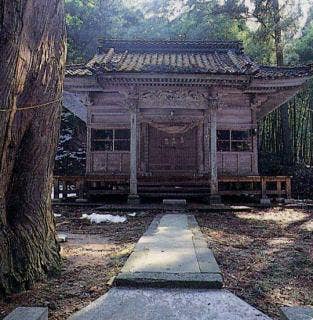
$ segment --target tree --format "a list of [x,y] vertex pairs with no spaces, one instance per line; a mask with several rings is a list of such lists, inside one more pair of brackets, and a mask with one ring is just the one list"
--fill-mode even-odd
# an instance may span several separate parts
[[66,49],[65,36],[64,9],[62,0],[0,0],[0,110],[0,252],[0,294],[3,295],[29,288],[34,282],[42,277],[58,271],[60,267],[59,247],[56,240],[54,219],[51,206],[52,172],[59,128],[60,110]]
[[139,21],[144,18],[142,12],[138,10],[133,10],[125,6],[122,0],[65,0],[65,7],[68,38],[68,63],[79,63],[84,62],[89,59],[95,54],[98,44],[98,37],[111,38],[128,38],[131,33],[130,28],[135,26],[137,32]]
[[[290,34],[299,18],[299,13],[291,17],[290,12],[285,9],[292,5],[294,8],[296,3],[292,0],[285,0],[280,2],[277,0],[256,0],[254,14],[261,26],[267,34],[273,37],[274,41],[276,62],[277,66],[284,66],[284,51],[283,30],[288,30]],[[293,161],[292,156],[293,156],[292,147],[292,140],[291,129],[289,121],[289,104],[284,104],[280,110],[280,115],[282,131],[282,145],[283,157],[282,157],[284,164],[291,165]]]
[[[298,23],[301,13],[298,0],[256,0],[252,1],[254,7],[251,9],[244,5],[244,1],[234,0],[226,0],[224,5],[218,5],[215,12],[225,14],[234,19],[240,20],[245,19],[251,19],[257,22],[258,27],[253,38],[258,39],[264,42],[270,51],[275,53],[276,66],[284,66],[284,52],[286,41],[294,36],[297,30]],[[281,127],[281,136],[276,137],[281,140],[282,150],[282,160],[285,165],[291,165],[293,161],[292,143],[292,139],[289,115],[289,106],[286,104],[280,108],[280,112],[275,112],[268,116],[274,120],[280,119],[279,123]]]

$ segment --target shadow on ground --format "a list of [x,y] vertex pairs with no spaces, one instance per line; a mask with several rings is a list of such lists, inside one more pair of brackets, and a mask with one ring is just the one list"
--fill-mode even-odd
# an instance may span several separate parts
[[279,319],[279,307],[283,305],[308,305],[313,304],[313,251],[312,233],[313,211],[286,209],[268,209],[244,213],[215,213],[197,214],[197,219],[203,232],[207,238],[209,246],[213,251],[223,273],[226,287],[246,301],[272,317]]

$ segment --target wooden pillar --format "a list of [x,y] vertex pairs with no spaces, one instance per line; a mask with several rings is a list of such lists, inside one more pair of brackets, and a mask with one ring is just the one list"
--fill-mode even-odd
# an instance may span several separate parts
[[139,203],[140,200],[138,194],[137,171],[137,152],[138,154],[137,141],[138,130],[137,123],[137,115],[138,99],[134,98],[129,100],[130,120],[130,128],[131,132],[130,137],[130,192],[128,198],[128,203],[134,204]]
[[291,183],[291,178],[289,177],[287,178],[286,179],[286,189],[287,199],[291,199],[292,194]]
[[144,147],[143,145],[144,150],[143,155],[144,167],[144,171],[145,175],[147,175],[149,171],[149,126],[146,122],[144,125],[144,136],[143,134],[144,142]]
[[220,196],[218,193],[218,186],[217,163],[217,111],[218,103],[217,99],[212,99],[210,104],[211,108],[210,135],[210,158],[211,176],[210,185],[211,191],[210,200],[210,204],[220,204],[221,202]]
[[83,201],[85,194],[85,187],[84,180],[83,178],[79,178],[76,182],[75,180],[76,186],[77,199],[78,198],[76,201],[79,200],[80,202]]
[[59,182],[58,178],[54,178],[53,185],[53,199],[57,199],[61,198],[59,196]]
[[88,174],[94,171],[93,159],[93,155],[91,150],[91,140],[92,120],[92,113],[91,109],[92,103],[91,104],[89,93],[87,93],[85,99],[85,105],[87,109],[87,136],[86,155],[86,173]]
[[203,146],[204,140],[203,141],[204,131],[204,124],[202,121],[201,123],[197,128],[197,152],[198,168],[198,172],[199,174],[203,174],[204,172],[204,150]]
[[264,177],[262,177],[261,180],[261,195],[262,199],[266,199],[267,198],[266,189],[266,181]]
[[252,129],[251,127],[252,141],[252,148],[253,153],[251,169],[252,169],[252,173],[253,175],[257,175],[259,174],[258,167],[258,127],[256,112],[256,109],[253,105],[251,108],[251,109]]
[[209,111],[210,111],[209,109],[204,111],[204,135],[203,139],[204,151],[204,173],[208,175],[209,174],[210,162],[210,149],[209,136],[210,138],[209,129]]
[[262,196],[261,194],[260,204],[264,206],[270,206],[271,204],[271,199],[267,197],[267,182],[266,177],[261,177],[261,184],[262,192],[261,190]]
[[277,195],[280,199],[282,196],[282,188],[281,181],[276,180],[278,181],[276,182],[277,190]]

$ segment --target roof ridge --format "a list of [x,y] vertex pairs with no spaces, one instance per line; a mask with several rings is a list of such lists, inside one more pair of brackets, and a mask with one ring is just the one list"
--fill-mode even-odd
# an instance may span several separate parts
[[112,48],[114,48],[116,52],[119,52],[127,50],[130,52],[141,52],[170,53],[175,52],[186,53],[184,52],[192,53],[221,52],[221,51],[226,52],[230,50],[239,53],[243,53],[244,50],[242,41],[234,40],[164,40],[124,40],[110,39],[106,40],[101,38],[99,41],[98,53],[103,53],[107,51]]
[[68,64],[67,63],[66,68],[69,68],[74,67],[72,68],[79,67],[85,67],[86,65],[86,63],[78,63],[80,64],[76,63],[78,64]]
[[309,65],[305,65],[289,66],[279,66],[274,65],[272,66],[264,65],[260,65],[259,64],[260,68],[273,69],[284,70],[301,69],[306,68],[310,68],[310,63]]

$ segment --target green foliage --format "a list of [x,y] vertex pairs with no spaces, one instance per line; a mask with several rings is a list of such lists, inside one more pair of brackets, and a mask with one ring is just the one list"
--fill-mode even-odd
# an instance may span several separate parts
[[[91,58],[96,52],[99,37],[106,38],[133,39],[176,39],[199,40],[242,40],[247,53],[261,64],[272,65],[276,63],[277,54],[280,53],[285,63],[291,65],[313,62],[313,4],[303,30],[299,30],[299,19],[302,13],[299,7],[300,0],[251,0],[253,6],[247,7],[244,0],[225,0],[222,6],[219,0],[158,0],[142,1],[142,6],[135,5],[135,1],[125,0],[65,0],[66,8],[66,19],[68,30],[68,63],[79,63]],[[312,110],[313,85],[289,103],[289,121],[291,126],[294,158],[296,162],[305,161],[313,166],[313,114]],[[261,123],[262,133],[261,151],[266,154],[271,153],[283,158],[281,116],[278,112],[273,112]]]
[[127,30],[138,23],[139,19],[143,17],[143,14],[139,11],[134,11],[126,8],[124,5],[122,0],[66,0],[65,2],[68,37],[68,63],[79,63],[92,57],[95,53],[98,43],[98,37],[113,38],[122,38],[127,37]]
[[313,63],[313,19],[305,28],[303,32],[303,36],[296,41],[295,42],[295,51],[298,55],[299,59],[302,63]]
[[156,1],[152,1],[139,9],[133,6],[127,6],[123,0],[109,0],[105,1],[97,0],[66,0],[66,19],[68,31],[68,63],[79,63],[92,57],[96,50],[98,37],[111,38],[136,39],[198,39],[196,40],[214,39],[245,40],[249,38],[249,30],[244,20],[232,20],[225,16],[221,15],[217,15],[214,13],[218,0],[210,1],[187,0],[181,8],[178,8],[175,1],[168,0]]

